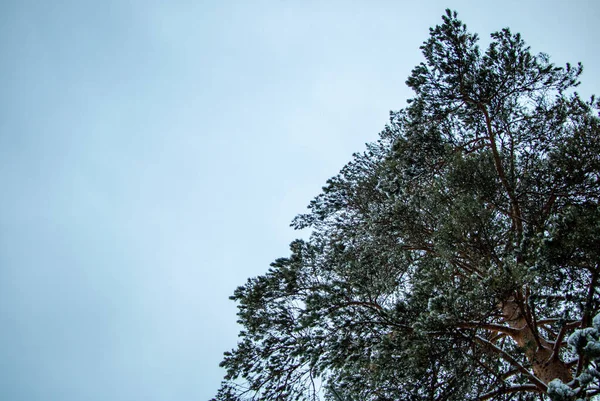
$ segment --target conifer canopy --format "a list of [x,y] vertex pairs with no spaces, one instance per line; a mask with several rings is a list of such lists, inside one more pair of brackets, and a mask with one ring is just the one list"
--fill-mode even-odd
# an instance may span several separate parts
[[250,279],[231,296],[239,304],[240,342],[220,363],[227,373],[215,400],[328,400],[332,401],[419,400],[590,400],[600,393],[600,372],[596,369],[600,351],[599,279],[600,267],[600,102],[582,99],[575,91],[582,69],[581,64],[556,67],[545,54],[532,54],[520,35],[504,29],[491,35],[491,44],[482,52],[476,34],[470,33],[454,12],[447,10],[441,24],[430,30],[430,36],[421,48],[425,60],[414,68],[406,83],[415,93],[405,109],[391,113],[390,121],[377,141],[355,156],[309,205],[309,211],[294,218],[293,227],[313,230],[310,239],[292,241],[290,256],[276,260],[264,275]]

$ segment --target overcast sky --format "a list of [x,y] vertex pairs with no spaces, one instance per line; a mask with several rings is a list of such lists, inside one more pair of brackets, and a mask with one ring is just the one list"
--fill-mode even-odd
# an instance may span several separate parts
[[600,43],[597,39],[600,5],[596,0],[563,1],[349,1],[273,0],[269,1],[85,0],[6,0],[0,2],[0,390],[0,399],[9,401],[206,401],[215,394],[224,373],[218,366],[223,352],[237,344],[236,307],[227,297],[249,277],[263,273],[275,258],[288,255],[288,243],[298,235],[288,225],[318,192],[323,184],[383,129],[391,109],[403,108],[411,95],[404,83],[414,65],[422,60],[419,47],[447,7],[456,9],[464,22],[486,42],[490,33],[507,26],[522,35],[535,52],[547,52],[556,64],[581,61],[585,64],[581,94],[600,93]]

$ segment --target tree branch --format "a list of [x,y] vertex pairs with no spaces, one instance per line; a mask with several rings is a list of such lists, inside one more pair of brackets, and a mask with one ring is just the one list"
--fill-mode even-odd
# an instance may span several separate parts
[[534,386],[543,392],[546,392],[547,388],[546,384],[545,384],[528,370],[524,367],[515,359],[509,354],[505,351],[493,344],[487,340],[479,336],[475,336],[474,338],[483,345],[487,347],[493,351],[497,353],[508,362],[517,369],[531,381]]
[[[581,328],[588,327],[590,323],[593,304],[593,298],[596,288],[599,268],[597,264],[596,267],[592,272],[592,275],[589,286],[588,291],[586,302],[583,315],[581,322]],[[586,363],[585,359],[587,359],[582,355],[580,355],[576,370],[576,376],[580,375]]]
[[[564,319],[561,318],[549,318],[545,319],[542,319],[537,321],[538,326],[545,326],[549,325],[553,323],[556,323]],[[566,321],[566,325],[570,327],[570,328],[577,327],[581,324],[581,322],[576,320],[572,320],[570,321]]]
[[548,359],[548,362],[554,361],[558,360],[559,356],[559,352],[562,345],[563,339],[568,329],[568,328],[566,324],[561,327],[559,332],[557,336],[553,347],[553,351],[551,355]]
[[588,327],[590,323],[591,315],[593,304],[593,298],[597,284],[599,267],[597,265],[596,268],[592,270],[592,275],[589,286],[588,290],[588,294],[587,294],[585,307],[583,315],[581,322],[581,327],[583,328]]
[[508,394],[512,393],[521,392],[534,392],[541,393],[540,389],[536,386],[532,384],[527,384],[525,385],[513,386],[497,390],[483,395],[478,398],[479,401],[484,401],[492,398],[498,395]]
[[502,184],[506,191],[511,202],[512,208],[511,216],[517,232],[517,242],[520,243],[520,239],[523,231],[522,219],[522,215],[519,204],[514,194],[513,188],[510,185],[506,176],[499,153],[498,152],[497,145],[492,127],[491,119],[488,111],[486,107],[479,102],[476,106],[483,112],[488,133],[488,136],[493,157],[495,167]]
[[493,331],[509,335],[509,336],[513,336],[518,334],[520,330],[502,325],[490,323],[476,322],[464,322],[458,324],[457,327],[462,328],[467,328],[482,329],[490,331]]

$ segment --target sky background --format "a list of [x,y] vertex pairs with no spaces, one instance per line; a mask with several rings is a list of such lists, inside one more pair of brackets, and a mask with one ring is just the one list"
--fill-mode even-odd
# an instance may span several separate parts
[[411,94],[404,83],[412,68],[422,59],[419,47],[447,7],[457,10],[462,20],[486,42],[490,33],[507,26],[521,33],[534,52],[547,52],[557,64],[582,61],[585,67],[580,94],[600,93],[600,43],[597,39],[600,2],[589,1],[349,1],[190,1],[126,0],[118,1],[0,0],[0,390],[0,399],[9,401],[206,401],[215,394],[224,373],[218,366],[223,353],[237,344],[236,307],[227,297],[249,277],[264,273],[273,259],[287,255],[289,242],[304,233],[293,232],[288,223],[319,193],[321,186],[385,127],[390,111],[404,107]]

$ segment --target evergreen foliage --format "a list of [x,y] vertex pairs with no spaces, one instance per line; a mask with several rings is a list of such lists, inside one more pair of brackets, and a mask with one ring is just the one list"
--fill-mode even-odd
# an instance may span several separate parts
[[221,362],[228,373],[215,400],[329,400],[333,401],[396,400],[590,400],[600,393],[600,372],[596,369],[600,351],[600,310],[598,286],[600,258],[600,102],[582,100],[575,91],[582,66],[555,67],[545,54],[533,55],[520,36],[506,29],[491,35],[492,42],[484,53],[479,48],[477,35],[470,33],[454,12],[446,11],[442,24],[430,30],[430,38],[421,46],[425,61],[414,68],[406,83],[416,92],[406,108],[393,114],[380,139],[350,161],[310,204],[308,213],[295,217],[293,227],[313,229],[310,239],[293,241],[290,256],[276,260],[266,274],[248,280],[231,298],[239,303],[240,342]]

